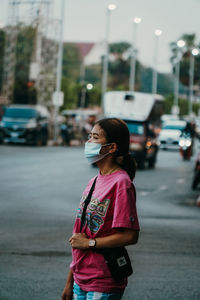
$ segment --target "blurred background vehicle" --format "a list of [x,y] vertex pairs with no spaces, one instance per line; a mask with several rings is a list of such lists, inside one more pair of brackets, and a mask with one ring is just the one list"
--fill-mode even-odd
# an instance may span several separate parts
[[183,130],[186,126],[186,121],[182,120],[170,120],[172,121],[167,121],[165,122],[159,135],[160,147],[160,149],[164,149],[164,150],[168,149],[175,150],[179,150],[179,143],[181,134]]
[[138,167],[138,168],[143,169],[145,166],[145,162],[147,162],[149,168],[154,168],[156,163],[157,155],[157,153],[159,149],[159,144],[156,136],[154,132],[149,127],[149,126],[148,122],[143,122],[125,119],[123,119],[126,123],[128,127],[130,134],[130,152],[134,157],[137,163]]
[[190,160],[190,159],[192,155],[192,138],[190,134],[188,133],[183,131],[183,132],[180,137],[179,144],[179,150],[181,155],[184,160]]
[[80,145],[86,142],[88,138],[88,134],[90,133],[94,123],[99,118],[100,112],[99,110],[95,109],[75,109],[73,110],[63,110],[62,112],[62,116],[65,117],[67,125],[69,129],[70,133],[70,139],[73,140],[79,141]]
[[47,145],[48,139],[48,131],[49,117],[49,113],[46,107],[37,105],[33,106],[29,105],[12,105],[6,108],[2,120],[0,124],[0,143],[6,142],[15,143],[26,143],[39,146],[43,145]]
[[197,189],[197,188],[200,183],[200,151],[197,156],[197,158],[195,164],[194,172],[192,182],[192,188],[193,190]]
[[163,114],[161,117],[162,128],[164,126],[166,122],[171,121],[179,120],[179,116],[174,114]]
[[105,93],[104,102],[104,113],[105,117],[117,117],[125,121],[128,127],[130,134],[130,152],[133,156],[137,162],[138,168],[143,169],[148,162],[148,167],[152,168],[155,167],[157,157],[157,153],[159,149],[159,143],[156,132],[158,132],[158,128],[161,126],[161,122],[160,118],[162,114],[163,108],[163,100],[162,96],[158,95],[143,93],[139,92],[121,91],[114,91]]

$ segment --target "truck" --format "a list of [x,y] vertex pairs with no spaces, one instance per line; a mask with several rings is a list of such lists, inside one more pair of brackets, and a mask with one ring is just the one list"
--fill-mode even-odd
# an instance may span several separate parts
[[159,150],[159,142],[157,138],[157,132],[154,130],[160,128],[161,122],[161,116],[163,113],[163,98],[161,95],[144,93],[140,92],[124,91],[110,91],[105,93],[103,103],[104,116],[108,118],[111,117],[116,117],[124,120],[128,127],[130,134],[130,152],[136,160],[138,168],[143,169],[147,163],[149,168],[154,168],[156,163],[158,150]]

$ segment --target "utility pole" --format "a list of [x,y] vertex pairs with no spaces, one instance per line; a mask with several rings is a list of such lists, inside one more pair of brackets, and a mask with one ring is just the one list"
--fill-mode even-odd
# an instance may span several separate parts
[[57,142],[58,132],[58,115],[60,103],[62,105],[61,100],[62,102],[61,98],[63,97],[63,94],[61,94],[61,86],[62,70],[63,52],[63,32],[64,24],[65,6],[65,0],[62,0],[61,9],[60,29],[59,39],[58,58],[57,66],[56,81],[56,92],[55,96],[57,99],[57,100],[55,104],[55,111],[54,130],[54,140],[55,144]]

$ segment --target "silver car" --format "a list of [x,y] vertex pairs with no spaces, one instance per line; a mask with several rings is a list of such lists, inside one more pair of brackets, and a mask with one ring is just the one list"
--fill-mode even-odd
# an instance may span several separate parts
[[160,148],[161,149],[165,149],[178,150],[179,148],[179,144],[180,136],[182,132],[186,125],[186,121],[180,120],[173,120],[165,122],[159,136]]

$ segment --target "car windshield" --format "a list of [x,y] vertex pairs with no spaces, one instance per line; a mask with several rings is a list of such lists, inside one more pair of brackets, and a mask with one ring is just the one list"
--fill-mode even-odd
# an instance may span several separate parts
[[127,122],[126,120],[126,123],[128,127],[130,134],[132,134],[143,135],[144,133],[144,128],[143,124],[135,123],[131,122]]
[[168,124],[170,125],[166,125],[162,128],[165,130],[182,130],[186,127],[184,125],[176,124],[178,125],[173,124],[175,125],[172,125]]
[[37,116],[37,111],[35,109],[27,108],[6,108],[6,110],[4,116],[4,117],[15,118],[26,118],[28,119],[33,118]]

